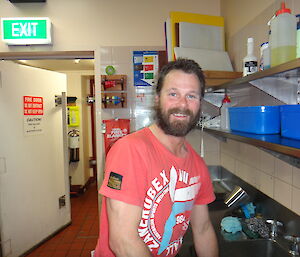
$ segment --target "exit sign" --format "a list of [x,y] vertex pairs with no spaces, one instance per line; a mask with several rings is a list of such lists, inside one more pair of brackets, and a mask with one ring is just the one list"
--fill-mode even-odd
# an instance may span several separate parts
[[51,21],[47,18],[1,18],[2,36],[2,40],[9,45],[22,45],[43,44],[51,44]]

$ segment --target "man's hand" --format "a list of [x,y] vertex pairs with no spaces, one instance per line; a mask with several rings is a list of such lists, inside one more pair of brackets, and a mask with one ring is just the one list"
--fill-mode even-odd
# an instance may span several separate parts
[[111,249],[117,257],[151,257],[151,254],[147,246],[140,237],[138,233],[138,229],[141,218],[142,212],[142,208],[137,206],[128,204],[123,202],[107,198],[106,200],[109,225],[109,244]]
[[193,233],[194,243],[195,249],[198,257],[218,257],[218,247],[215,232],[210,220],[209,215],[208,209],[207,205],[194,205],[191,216],[191,224]]

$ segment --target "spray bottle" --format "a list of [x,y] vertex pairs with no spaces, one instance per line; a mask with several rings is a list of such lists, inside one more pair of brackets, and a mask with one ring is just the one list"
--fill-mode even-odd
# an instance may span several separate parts
[[229,114],[228,108],[231,107],[231,101],[226,92],[225,95],[222,101],[222,105],[220,109],[221,118],[220,119],[220,125],[221,129],[229,130],[230,129]]

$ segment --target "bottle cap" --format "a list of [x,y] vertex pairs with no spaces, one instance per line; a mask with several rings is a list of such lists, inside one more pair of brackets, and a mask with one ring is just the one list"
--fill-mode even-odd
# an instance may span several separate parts
[[264,42],[259,46],[262,47],[269,44],[269,42]]
[[281,5],[281,9],[277,10],[276,15],[277,16],[284,13],[291,13],[291,10],[285,7],[285,2],[282,2]]
[[231,101],[227,94],[225,94],[224,99],[223,97],[222,103],[231,103]]
[[297,30],[300,29],[300,14],[297,14],[296,17],[298,19],[297,24]]

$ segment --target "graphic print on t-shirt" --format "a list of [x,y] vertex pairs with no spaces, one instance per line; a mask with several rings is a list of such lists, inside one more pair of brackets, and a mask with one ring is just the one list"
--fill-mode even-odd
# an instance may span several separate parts
[[184,234],[188,227],[190,215],[194,200],[200,188],[200,177],[189,177],[189,172],[179,169],[177,170],[173,165],[168,172],[162,170],[159,177],[154,178],[151,183],[151,187],[148,190],[144,202],[142,217],[139,228],[139,234],[140,236],[148,246],[151,252],[159,256],[164,252],[164,256],[173,255],[178,251],[182,243]]

